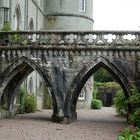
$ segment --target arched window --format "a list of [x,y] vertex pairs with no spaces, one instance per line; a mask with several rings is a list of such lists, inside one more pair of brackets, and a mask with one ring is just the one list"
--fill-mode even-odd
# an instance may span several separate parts
[[32,30],[30,31],[34,30],[34,25],[33,18],[31,18],[29,24],[29,30]]
[[79,11],[85,12],[86,8],[86,0],[79,0]]
[[30,93],[33,93],[33,80],[31,76],[29,83],[29,89]]
[[21,13],[20,6],[18,4],[15,9],[14,17],[14,21],[15,29],[16,30],[20,29],[21,19]]
[[43,93],[44,87],[43,83],[40,79],[39,84],[39,90],[38,94],[39,96],[43,96]]

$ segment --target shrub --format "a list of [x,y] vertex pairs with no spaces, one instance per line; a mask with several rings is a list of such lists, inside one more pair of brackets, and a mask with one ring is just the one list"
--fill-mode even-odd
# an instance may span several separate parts
[[131,124],[133,124],[135,126],[140,127],[140,107],[138,108],[136,108],[130,115],[128,119],[128,123]]
[[22,113],[26,113],[35,112],[36,108],[36,101],[34,96],[29,94],[28,93],[26,88],[21,87],[20,90],[20,105],[19,112]]
[[117,140],[140,140],[140,129],[137,127],[135,127],[132,125],[128,126],[127,128],[123,129],[121,133],[119,135]]
[[2,31],[11,31],[11,23],[9,21],[5,21],[4,24],[3,29],[2,27]]
[[22,43],[22,36],[18,34],[15,34],[11,36],[11,39],[13,43]]
[[35,112],[36,110],[36,101],[34,96],[29,94],[28,93],[25,97],[25,111],[26,113]]
[[140,94],[136,87],[137,86],[131,85],[130,90],[131,96],[129,98],[128,102],[131,103],[131,104],[133,108],[133,110],[128,118],[128,122],[131,124],[135,124],[133,125],[140,127],[140,109],[139,104],[140,106]]
[[114,82],[107,82],[103,83],[99,82],[94,82],[94,86],[98,87],[96,88],[101,87],[112,88],[117,89],[121,89],[120,85],[118,83]]
[[94,109],[101,109],[103,105],[101,100],[95,99],[93,99],[91,103],[91,108]]
[[123,92],[123,90],[119,90],[116,94],[113,100],[113,104],[116,109],[116,111],[119,115],[120,116],[126,116],[128,113],[128,101],[126,97]]
[[131,96],[129,98],[128,102],[132,104],[135,109],[138,105],[139,107],[140,99],[140,94],[137,89],[136,86],[132,85],[131,84],[130,90]]
[[20,94],[19,92],[20,97],[19,102],[20,102],[20,106],[19,111],[20,113],[24,113],[25,109],[25,95],[27,94],[27,90],[25,88],[21,87],[20,90]]

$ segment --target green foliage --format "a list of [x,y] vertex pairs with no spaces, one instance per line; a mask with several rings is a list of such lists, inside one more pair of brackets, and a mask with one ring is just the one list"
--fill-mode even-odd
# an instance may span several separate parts
[[2,27],[2,31],[11,31],[11,23],[9,21],[5,21],[4,24],[3,29]]
[[93,99],[91,103],[91,108],[94,109],[101,109],[103,105],[101,100],[95,99]]
[[128,112],[128,101],[126,97],[123,92],[123,90],[119,90],[116,94],[113,100],[114,107],[116,108],[117,113],[121,116],[126,116]]
[[15,34],[11,36],[11,40],[15,43],[22,43],[22,38],[19,34]]
[[137,127],[135,127],[132,125],[128,126],[127,128],[123,129],[121,133],[119,135],[117,140],[140,140],[140,129]]
[[[130,93],[131,93],[130,97],[127,99],[122,90],[118,91],[113,101],[114,102],[114,106],[116,109],[117,113],[121,116],[126,116],[128,117],[128,121],[130,124],[134,124],[136,126],[140,126],[140,106],[139,108],[140,100],[140,94],[137,89],[134,85],[131,85],[130,89]],[[132,105],[133,109],[134,110],[130,113],[128,113],[128,103]]]
[[136,86],[132,85],[130,88],[131,97],[130,95],[128,102],[132,104],[136,107],[136,105],[140,103],[140,94],[137,89]]
[[25,109],[25,95],[27,94],[27,90],[25,88],[21,87],[20,90],[20,94],[19,92],[20,96],[20,100],[19,98],[20,102],[20,107],[19,111],[20,113],[24,113]]
[[113,81],[112,77],[107,71],[105,68],[100,68],[99,70],[95,72],[94,76],[94,80],[98,82],[106,82]]
[[112,88],[117,89],[121,89],[120,85],[118,83],[114,82],[107,82],[103,83],[99,82],[94,82],[94,84],[97,88],[100,87]]
[[[17,43],[22,43],[23,41],[22,36],[20,34],[16,33],[17,34],[13,34],[11,37],[12,42]],[[17,33],[18,32],[21,30],[17,29]]]
[[35,112],[36,108],[36,101],[34,96],[29,94],[30,93],[28,93],[26,88],[21,87],[20,90],[20,100],[19,98],[20,102],[20,106],[19,111],[21,113],[26,113],[24,112],[28,113],[31,112]]
[[[19,44],[23,43],[21,44],[26,45],[29,43],[29,40],[25,39],[23,39],[23,37],[17,33],[12,35],[11,34],[10,40],[14,43],[21,43]],[[7,31],[5,32],[11,31],[11,23],[9,21],[5,21],[4,26],[2,29],[2,31]],[[3,36],[2,34],[0,37],[2,39],[6,38],[5,39],[8,39]],[[17,32],[21,30],[17,29]]]
[[97,88],[94,84],[93,89],[93,94],[92,92],[93,96],[93,99],[96,99],[97,93]]
[[91,109],[101,109],[103,105],[101,100],[97,99],[97,89],[96,85],[94,85],[93,90],[93,100],[91,102]]
[[136,108],[137,104],[139,104],[140,100],[140,96],[138,91],[136,87],[133,84],[130,88],[130,91],[131,95],[128,100],[128,103],[131,103],[134,109],[133,110],[129,115],[128,118],[128,123],[131,124],[129,127],[124,129],[120,134],[118,138],[118,140],[140,140],[140,107]]
[[35,112],[36,110],[36,101],[34,96],[29,94],[28,93],[25,97],[25,111],[26,113]]
[[132,125],[136,126],[140,128],[140,107],[138,108],[136,108],[130,115],[128,119],[128,123],[130,124],[134,124]]

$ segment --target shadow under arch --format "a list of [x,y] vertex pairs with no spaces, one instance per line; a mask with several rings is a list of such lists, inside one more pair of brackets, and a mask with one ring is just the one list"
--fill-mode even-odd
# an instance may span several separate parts
[[[115,65],[107,59],[103,57],[99,57],[93,60],[93,61],[89,63],[85,66],[84,67],[77,75],[73,81],[70,88],[68,92],[68,94],[65,101],[65,112],[70,115],[74,115],[75,112],[76,114],[76,106],[78,98],[79,95],[83,87],[86,82],[99,68],[104,67],[118,82],[122,88],[126,97],[128,98],[130,94],[128,84],[129,84],[127,79],[117,66]],[[131,108],[130,104],[129,106],[128,104],[129,109]]]
[[3,108],[10,112],[12,112],[14,101],[15,98],[18,92],[18,90],[20,86],[25,79],[29,74],[35,70],[37,71],[46,83],[50,86],[52,90],[51,93],[53,104],[53,115],[56,114],[57,110],[57,104],[56,95],[55,97],[53,86],[51,82],[51,78],[48,74],[44,73],[42,69],[35,63],[30,59],[27,59],[29,58],[23,56],[23,57],[20,58],[14,61],[11,65],[6,68],[4,72],[0,75],[1,79],[0,84],[0,104],[2,107],[3,101],[3,97],[6,96],[6,100],[7,104],[6,108]]

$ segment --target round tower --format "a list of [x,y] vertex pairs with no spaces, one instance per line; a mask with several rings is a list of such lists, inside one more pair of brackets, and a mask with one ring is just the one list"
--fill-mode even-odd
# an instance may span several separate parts
[[92,30],[93,28],[93,0],[46,0],[45,8],[46,10],[46,29],[49,30],[82,30]]

